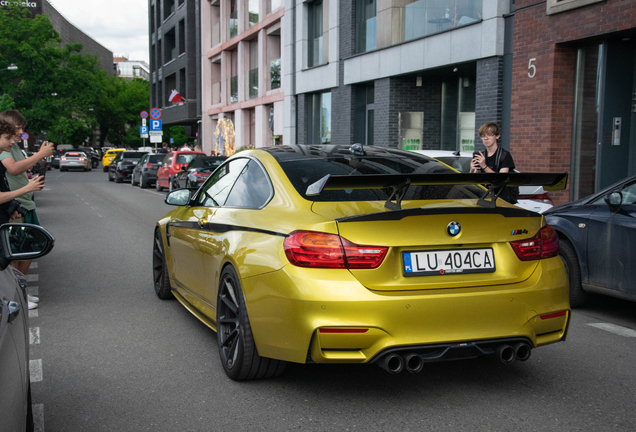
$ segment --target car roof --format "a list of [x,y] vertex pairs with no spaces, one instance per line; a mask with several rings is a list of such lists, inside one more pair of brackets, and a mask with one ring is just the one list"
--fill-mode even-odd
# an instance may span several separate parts
[[473,154],[472,152],[461,152],[446,150],[410,150],[413,152],[436,158],[441,157],[465,157],[472,158]]

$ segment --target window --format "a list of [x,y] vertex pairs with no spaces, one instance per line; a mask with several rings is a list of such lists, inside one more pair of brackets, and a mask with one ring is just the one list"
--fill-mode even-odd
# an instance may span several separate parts
[[355,100],[354,111],[354,142],[369,145],[373,145],[374,141],[374,83],[366,85],[354,86],[354,96]]
[[249,161],[247,165],[243,168],[240,176],[234,185],[225,203],[225,206],[261,209],[269,200],[272,195],[272,189],[268,177],[258,163],[254,161]]
[[322,0],[317,0],[309,4],[309,12],[308,59],[308,67],[317,66],[323,64],[323,7]]
[[259,73],[258,62],[259,53],[258,50],[258,39],[255,39],[249,42],[249,70],[247,76],[248,99],[257,98],[259,93],[258,80]]
[[202,188],[202,192],[197,200],[200,205],[208,207],[219,207],[224,205],[234,183],[242,171],[249,161],[249,159],[242,158],[236,159],[224,165],[214,172],[214,173],[206,182]]
[[214,47],[220,43],[221,43],[220,32],[220,8],[218,4],[214,4],[216,5],[211,5],[210,9],[210,13],[211,43],[211,47]]
[[357,0],[356,9],[356,52],[358,53],[365,52],[376,49],[376,0]]
[[179,38],[178,42],[179,46],[179,55],[185,54],[186,50],[186,41],[185,24],[185,20],[181,20],[179,23]]
[[238,54],[237,50],[233,50],[235,51],[230,52],[230,60],[231,66],[230,77],[227,84],[228,93],[228,97],[229,103],[235,103],[239,101],[238,92]]
[[275,12],[277,10],[283,6],[283,0],[268,0],[267,3],[267,13]]
[[246,0],[247,12],[247,28],[250,28],[259,22],[259,6],[260,0]]
[[174,27],[164,34],[164,50],[165,48],[164,57],[166,64],[177,57],[176,38],[176,34]]
[[606,0],[547,0],[546,5],[546,14],[550,15],[585,6],[595,3],[600,2]]
[[308,112],[308,142],[311,144],[331,144],[331,92],[313,94],[308,96],[309,101]]
[[267,90],[273,90],[281,87],[281,50],[280,29],[279,29],[267,34],[267,60],[266,67],[269,66],[269,79],[267,82],[268,87]]
[[235,37],[238,33],[238,10],[236,0],[230,0],[230,11],[228,23],[228,39]]

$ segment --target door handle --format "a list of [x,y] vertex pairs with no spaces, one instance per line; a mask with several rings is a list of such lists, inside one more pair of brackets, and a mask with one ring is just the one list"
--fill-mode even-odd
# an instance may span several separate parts
[[8,301],[7,307],[9,312],[8,321],[10,323],[14,321],[18,316],[20,311],[20,305],[19,303],[14,301],[10,301],[9,303]]

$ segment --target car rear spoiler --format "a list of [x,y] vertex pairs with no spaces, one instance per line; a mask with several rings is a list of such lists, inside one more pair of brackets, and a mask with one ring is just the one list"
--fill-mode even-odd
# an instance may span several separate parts
[[562,190],[566,188],[568,173],[450,173],[446,174],[388,174],[366,175],[327,175],[307,187],[306,196],[316,196],[326,190],[363,189],[383,189],[388,188],[392,190],[384,206],[395,211],[401,209],[401,200],[405,195],[410,185],[484,185],[488,190],[478,201],[478,205],[490,208],[496,207],[496,199],[505,186],[543,186],[545,190],[550,191]]

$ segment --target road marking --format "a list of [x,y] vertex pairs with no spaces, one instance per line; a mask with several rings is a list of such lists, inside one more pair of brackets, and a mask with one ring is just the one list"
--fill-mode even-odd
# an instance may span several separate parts
[[43,404],[32,404],[33,415],[34,427],[35,432],[44,432],[44,408]]
[[26,275],[25,275],[27,282],[38,282],[39,280],[39,275],[37,274],[28,274]]
[[30,338],[30,345],[39,344],[40,344],[40,331],[39,327],[34,327],[29,329],[30,330],[29,334]]
[[38,262],[34,261],[33,261],[30,266],[29,268],[32,269],[38,268]]
[[28,310],[28,315],[30,319],[33,318],[37,318],[39,316],[38,309]]
[[621,336],[628,337],[636,337],[636,330],[634,330],[624,327],[608,323],[593,323],[587,325],[604,330]]
[[100,214],[99,213],[96,207],[92,206],[91,207],[96,213],[98,217],[102,218],[103,216]]
[[41,382],[43,379],[42,362],[41,358],[37,360],[30,360],[29,362],[30,374],[30,381],[33,382]]

